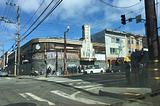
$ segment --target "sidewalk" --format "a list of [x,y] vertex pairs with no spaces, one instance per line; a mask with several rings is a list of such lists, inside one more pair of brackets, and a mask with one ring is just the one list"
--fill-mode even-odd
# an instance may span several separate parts
[[[136,87],[136,85],[129,85],[131,86],[127,85],[124,85],[120,87],[104,87],[103,89],[99,89],[99,92],[98,92],[100,96],[105,96],[117,99],[121,99],[122,101],[112,104],[114,106],[160,106],[160,91],[152,93],[151,92],[151,88],[147,87]],[[94,92],[93,90],[92,92]]]

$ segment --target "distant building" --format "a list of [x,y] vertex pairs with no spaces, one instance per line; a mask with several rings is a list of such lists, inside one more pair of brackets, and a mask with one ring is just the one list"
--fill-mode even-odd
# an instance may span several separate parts
[[125,37],[125,33],[117,31],[109,30],[110,29],[106,29],[102,31],[92,35],[91,38],[93,43],[94,42],[101,43],[105,43],[106,54],[105,59],[106,57],[106,64],[107,68],[110,67],[115,66],[113,65],[118,65],[118,62],[121,62],[122,63],[126,57],[126,48]]
[[[22,74],[22,69],[24,75],[30,74],[32,68],[39,72],[43,72],[45,73],[47,68],[50,66],[53,72],[54,71],[59,70],[60,72],[61,67],[64,67],[64,39],[62,38],[37,38],[31,40],[25,44],[20,48],[21,55],[20,70],[20,74]],[[106,67],[105,58],[102,57],[105,57],[105,44],[99,43],[92,43],[90,39],[90,28],[88,25],[84,25],[82,28],[83,32],[83,40],[81,41],[76,41],[67,39],[66,42],[66,51],[67,55],[66,64],[67,67],[73,67],[82,66],[82,65],[86,67],[90,65],[98,65],[103,68],[106,69]],[[14,60],[15,56],[15,52],[8,56],[8,65],[7,70],[10,70],[13,75],[14,72],[14,64],[15,66]]]
[[106,29],[102,31],[95,34],[91,35],[91,41],[94,42],[100,43],[104,43],[106,47],[105,46],[106,50],[106,62],[107,68],[110,67],[114,66],[115,65],[119,65],[119,63],[123,63],[124,60],[130,61],[130,56],[133,51],[135,51],[135,49],[140,50],[142,49],[142,39],[143,35],[137,35],[129,33],[128,33],[117,31]]
[[133,51],[134,53],[136,49],[138,51],[142,50],[143,47],[142,42],[143,44],[142,39],[144,36],[145,35],[139,34],[141,35],[137,35],[132,33],[127,33],[126,36],[126,44],[127,46],[126,47],[127,61],[131,61],[131,54]]

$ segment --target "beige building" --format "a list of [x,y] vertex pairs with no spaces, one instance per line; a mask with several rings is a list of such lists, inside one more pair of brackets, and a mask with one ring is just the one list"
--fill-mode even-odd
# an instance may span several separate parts
[[126,60],[128,61],[132,61],[130,60],[131,58],[131,54],[133,51],[134,53],[136,49],[138,51],[142,50],[143,46],[142,45],[142,38],[145,36],[141,34],[140,35],[136,35],[132,33],[127,33],[125,38],[126,42]]

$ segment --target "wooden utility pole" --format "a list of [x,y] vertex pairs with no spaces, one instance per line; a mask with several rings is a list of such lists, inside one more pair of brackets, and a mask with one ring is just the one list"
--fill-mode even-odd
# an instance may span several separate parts
[[145,0],[145,4],[146,16],[146,32],[148,45],[149,55],[149,72],[148,76],[149,74],[150,83],[152,91],[152,92],[156,92],[156,91],[160,90],[160,67],[159,50],[159,43],[158,36],[157,23],[157,19],[155,9],[155,0]]
[[18,5],[18,18],[17,16],[18,20],[18,72],[17,72],[19,76],[20,66],[20,9]]
[[20,41],[21,43],[20,36],[20,9],[19,5],[14,4],[10,3],[11,4],[6,3],[6,5],[9,5],[18,7],[17,13],[18,25],[18,41],[17,39],[18,45],[18,69],[17,72],[18,70],[17,74],[19,75],[20,67]]

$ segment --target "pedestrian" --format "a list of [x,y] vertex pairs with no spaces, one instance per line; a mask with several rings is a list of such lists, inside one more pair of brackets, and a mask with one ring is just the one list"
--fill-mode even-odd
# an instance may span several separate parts
[[80,74],[81,73],[80,66],[78,66],[78,70]]
[[34,68],[32,68],[30,76],[31,76],[35,75],[35,71]]
[[142,63],[141,64],[141,60],[138,60],[138,78],[140,87],[143,87],[144,85],[144,75],[143,77],[144,72],[142,71],[144,71],[143,67],[144,67]]
[[123,62],[127,65],[125,65],[125,70],[127,82],[127,84],[131,84],[130,75],[130,67],[129,63],[126,62],[128,61]]
[[50,66],[47,70],[46,74],[46,78],[48,74],[50,78],[51,69]]
[[63,74],[63,68],[61,66],[61,74]]

